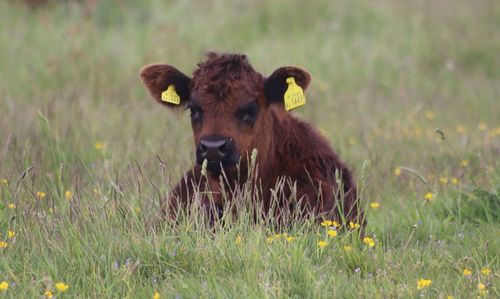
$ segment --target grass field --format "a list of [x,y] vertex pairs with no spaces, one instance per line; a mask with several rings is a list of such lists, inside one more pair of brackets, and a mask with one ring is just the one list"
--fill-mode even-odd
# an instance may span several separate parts
[[[78,2],[28,8],[17,1],[0,1],[0,298],[68,297],[93,298],[152,298],[156,292],[162,298],[421,298],[500,298],[500,2],[492,0],[392,1],[162,1],[102,0],[92,9]],[[207,50],[247,53],[254,67],[266,75],[284,64],[302,66],[314,76],[308,94],[308,105],[293,112],[317,126],[355,173],[367,213],[367,236],[373,239],[372,247],[350,233],[329,238],[324,227],[308,223],[299,224],[282,235],[265,226],[250,223],[244,211],[235,224],[210,230],[197,217],[186,219],[177,227],[157,226],[159,202],[195,160],[188,113],[172,114],[149,98],[138,77],[139,68],[151,62],[168,62],[189,74]]]

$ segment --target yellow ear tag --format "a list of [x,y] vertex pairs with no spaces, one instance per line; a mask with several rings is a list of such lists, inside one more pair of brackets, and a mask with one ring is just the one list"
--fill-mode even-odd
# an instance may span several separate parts
[[297,85],[293,77],[288,77],[286,80],[288,87],[284,95],[285,108],[287,111],[303,105],[305,105],[306,101],[303,90],[299,85]]
[[181,104],[180,103],[180,98],[178,94],[177,94],[175,90],[175,86],[172,84],[168,86],[167,90],[163,91],[161,95],[161,100],[165,102],[171,103],[177,105]]

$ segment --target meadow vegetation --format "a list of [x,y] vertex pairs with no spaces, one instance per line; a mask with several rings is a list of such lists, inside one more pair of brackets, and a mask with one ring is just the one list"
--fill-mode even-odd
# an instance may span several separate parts
[[[18,1],[0,1],[0,298],[78,297],[87,298],[149,298],[244,297],[267,298],[445,298],[500,297],[500,57],[500,2],[492,0],[466,1],[395,1],[199,1],[100,1],[90,10],[84,1],[59,1],[31,8]],[[282,65],[298,65],[314,75],[306,106],[292,112],[314,124],[355,172],[368,221],[365,240],[356,237],[356,230],[337,233],[333,223],[300,223],[286,231],[276,232],[272,227],[253,223],[244,209],[236,222],[210,230],[199,216],[187,217],[175,228],[159,220],[159,203],[195,159],[188,112],[172,113],[149,98],[138,77],[139,68],[151,62],[166,62],[189,74],[207,50],[247,53],[253,66],[266,76]]]

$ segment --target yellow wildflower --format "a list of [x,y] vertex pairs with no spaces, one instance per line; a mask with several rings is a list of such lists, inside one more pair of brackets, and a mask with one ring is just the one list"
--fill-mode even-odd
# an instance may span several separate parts
[[430,202],[431,201],[433,201],[435,196],[434,193],[430,192],[429,192],[425,194],[424,199]]
[[323,226],[327,227],[332,225],[333,221],[329,220],[324,220],[321,224],[321,226]]
[[356,229],[360,227],[360,224],[356,223],[355,223],[351,221],[349,224],[350,228],[352,229]]
[[394,169],[394,173],[396,176],[400,176],[402,171],[401,172],[401,168],[398,167]]
[[363,242],[370,247],[374,247],[375,246],[375,242],[372,238],[368,237],[364,237]]
[[442,177],[444,176],[440,177],[440,180],[441,184],[445,185],[448,184],[448,178],[446,177]]
[[339,223],[335,221],[331,220],[324,220],[321,224],[322,226],[329,227],[338,227],[339,225]]
[[268,244],[272,244],[274,240],[275,239],[271,236],[269,236],[266,240],[266,241]]
[[351,246],[346,245],[343,247],[344,251],[348,252],[352,250]]
[[463,270],[463,275],[466,276],[470,276],[472,273],[472,271],[466,268]]
[[16,234],[15,231],[9,230],[8,233],[8,238],[12,239],[13,238],[14,238]]
[[336,237],[338,233],[337,232],[336,230],[328,230],[327,234],[328,234],[329,237]]
[[490,275],[491,274],[491,270],[488,268],[483,268],[481,271],[482,274],[486,276]]
[[55,284],[55,286],[60,292],[64,292],[68,290],[69,286],[70,285],[68,285],[63,282],[59,282]]
[[469,162],[470,161],[466,159],[462,159],[464,160],[460,160],[462,161],[460,162],[463,167],[464,167],[468,166]]
[[457,178],[453,178],[452,177],[451,182],[453,185],[458,185],[459,181]]
[[494,129],[495,135],[500,135],[500,126],[499,126]]
[[0,179],[0,185],[7,186],[8,186],[8,180],[6,179]]
[[39,191],[36,193],[36,197],[41,200],[41,199],[45,198],[46,194],[45,192]]
[[417,289],[420,290],[428,287],[432,284],[432,280],[428,279],[419,279],[417,285]]
[[429,110],[425,112],[425,117],[430,120],[434,119],[435,117],[435,113],[436,112],[432,111]]
[[8,243],[4,241],[0,241],[0,249],[4,249],[8,247]]
[[15,209],[16,207],[17,206],[13,203],[9,203],[8,206],[9,209]]
[[481,122],[478,124],[478,128],[480,131],[484,131],[488,129],[486,128],[488,128],[486,123],[485,122]]
[[99,189],[97,188],[93,188],[93,193],[96,195],[100,194],[99,193]]
[[45,297],[49,299],[51,299],[55,296],[53,296],[53,292],[51,290],[47,290],[44,294]]
[[140,213],[141,211],[141,207],[136,207],[135,209],[136,213]]
[[317,243],[320,248],[323,248],[327,246],[329,244],[325,241],[318,241],[318,243]]
[[378,202],[372,202],[370,205],[371,208],[376,210],[377,209],[380,207],[380,203]]
[[447,299],[453,299],[455,298],[451,295],[449,295],[448,294]]
[[7,290],[9,286],[8,282],[4,281],[3,280],[0,284],[0,291],[5,291]]
[[73,198],[73,194],[72,192],[68,190],[68,191],[65,192],[65,196],[67,200],[71,200]]
[[242,240],[242,237],[238,235],[235,240],[235,244],[237,245],[241,244]]
[[487,294],[488,292],[488,291],[485,284],[483,283],[479,283],[478,285],[478,289],[480,294]]
[[287,236],[289,237],[286,237],[287,242],[291,242],[295,240],[295,238],[291,236]]
[[153,299],[160,299],[160,293],[159,292],[155,292],[153,296]]
[[422,129],[418,127],[417,126],[414,130],[415,135],[417,138],[421,136],[422,134]]
[[94,146],[95,149],[98,150],[102,150],[104,147],[104,143],[102,142],[96,142]]
[[463,135],[465,132],[465,127],[462,125],[457,125],[456,128],[457,133],[461,135]]

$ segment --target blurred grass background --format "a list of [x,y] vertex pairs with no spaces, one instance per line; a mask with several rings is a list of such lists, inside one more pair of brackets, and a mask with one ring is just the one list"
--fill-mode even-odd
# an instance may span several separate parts
[[[123,208],[135,216],[124,222],[138,229],[120,231],[122,220],[108,223],[117,236],[132,240],[147,232],[147,217],[155,217],[157,201],[193,162],[194,153],[188,114],[174,115],[150,100],[138,77],[138,71],[143,65],[154,62],[168,62],[189,75],[206,51],[247,53],[256,70],[267,75],[280,66],[295,65],[307,69],[313,76],[306,106],[294,112],[320,129],[340,155],[353,168],[362,188],[364,203],[381,202],[381,209],[368,212],[368,232],[378,234],[388,245],[376,255],[384,260],[407,255],[398,246],[412,244],[416,252],[426,254],[417,244],[431,244],[434,237],[452,240],[468,231],[473,222],[470,238],[445,253],[455,258],[472,255],[483,264],[498,265],[498,255],[492,259],[488,251],[498,249],[498,222],[496,205],[500,183],[500,83],[500,5],[498,1],[314,1],[115,1],[41,1],[37,6],[21,1],[0,1],[0,179],[6,180],[1,192],[0,227],[4,236],[9,228],[15,228],[29,234],[40,222],[52,227],[15,244],[20,251],[1,253],[0,281],[15,278],[20,286],[34,278],[36,287],[27,289],[25,295],[35,295],[44,283],[43,266],[35,267],[30,275],[22,271],[30,262],[21,249],[34,250],[30,258],[41,256],[50,260],[42,241],[65,224],[100,218],[87,234],[77,230],[59,232],[67,237],[96,239],[105,248],[116,246],[108,242],[105,222],[112,217],[102,211],[120,214]],[[415,268],[406,272],[398,268],[377,296],[415,296]],[[272,292],[256,285],[257,294],[272,296],[329,296],[319,290],[306,288],[299,290],[287,285],[284,277],[274,277],[270,283],[278,282]],[[133,284],[125,290],[104,284],[94,294],[87,287],[93,278],[79,280],[68,274],[84,296],[131,296],[138,286]],[[365,287],[334,288],[335,293],[351,297],[365,296],[377,288],[360,278]],[[207,296],[224,297],[240,295],[229,278],[222,293],[215,292],[216,281],[210,281]],[[493,206],[479,204],[480,213],[473,212],[477,206],[456,201],[471,195],[491,200]],[[121,256],[129,256],[144,249],[115,239]],[[189,288],[171,286],[166,293],[198,296],[205,293],[190,293]],[[453,284],[461,295],[477,292],[476,286]],[[71,256],[64,244],[54,241],[50,246],[61,249],[62,255]],[[69,189],[78,200],[68,203],[63,194]],[[53,262],[52,272],[64,271],[64,263]],[[182,271],[172,270],[178,281],[188,281]],[[422,198],[430,192],[436,196],[433,206]],[[191,248],[186,260],[193,259],[200,249]],[[435,289],[429,296],[442,297],[446,292]],[[344,273],[336,280],[349,282],[352,277]],[[431,264],[444,258],[435,256],[424,260]],[[171,237],[167,229],[160,239],[160,243]],[[15,213],[7,208],[14,200],[17,207]],[[37,198],[36,192],[47,193],[44,201]],[[199,282],[190,281],[192,288],[200,288]],[[489,285],[490,293],[498,295],[498,290]],[[444,133],[445,141],[436,132],[436,127]],[[232,244],[231,229],[225,240]],[[405,275],[414,280],[400,282]],[[139,281],[140,288],[150,289]],[[477,244],[479,252],[471,254]],[[380,267],[389,265],[380,261]]]

